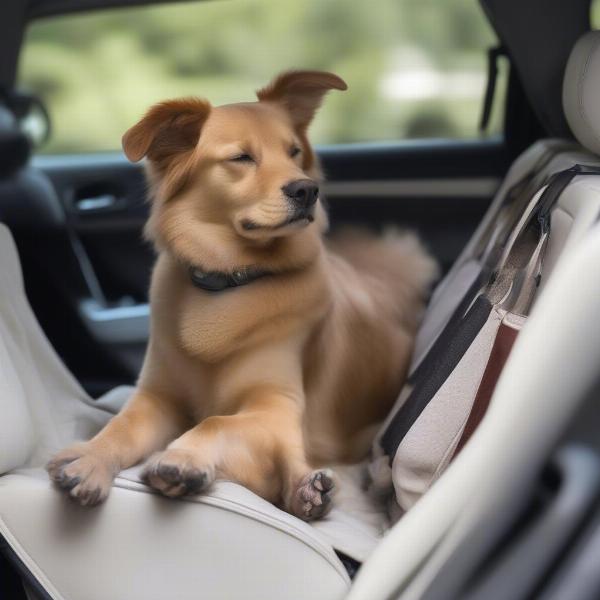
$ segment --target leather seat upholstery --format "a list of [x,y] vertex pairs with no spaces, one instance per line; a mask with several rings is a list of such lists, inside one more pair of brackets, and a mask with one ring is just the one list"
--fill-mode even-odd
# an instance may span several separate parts
[[131,390],[120,388],[94,404],[59,360],[43,334],[27,302],[14,244],[6,227],[0,225],[0,401],[2,416],[0,443],[0,532],[14,553],[52,598],[100,599],[113,598],[156,598],[239,597],[334,598],[343,596],[349,585],[349,577],[326,537],[307,524],[279,510],[238,485],[222,481],[211,494],[189,501],[176,502],[157,496],[136,480],[135,470],[119,476],[109,500],[95,511],[77,507],[51,486],[41,466],[54,451],[75,439],[87,439],[105,423]]

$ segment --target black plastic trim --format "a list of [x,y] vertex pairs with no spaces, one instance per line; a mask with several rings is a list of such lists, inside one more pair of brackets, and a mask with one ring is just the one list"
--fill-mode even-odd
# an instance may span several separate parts
[[27,584],[37,595],[40,600],[54,600],[51,596],[12,548],[4,536],[0,532],[0,553],[6,558],[9,563],[17,572]]

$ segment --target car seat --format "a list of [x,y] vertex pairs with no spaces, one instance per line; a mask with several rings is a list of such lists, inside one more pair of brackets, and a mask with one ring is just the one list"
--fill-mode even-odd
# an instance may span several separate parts
[[[93,402],[62,364],[42,332],[27,302],[15,247],[7,228],[0,227],[0,440],[0,549],[25,579],[31,598],[77,599],[256,598],[387,598],[404,590],[417,598],[430,582],[436,569],[491,510],[500,510],[508,490],[531,475],[565,415],[570,411],[600,360],[600,336],[588,335],[600,299],[600,281],[593,277],[581,278],[581,272],[591,273],[600,258],[600,229],[595,225],[600,209],[600,176],[575,176],[562,192],[552,211],[542,279],[529,320],[515,343],[492,398],[489,410],[463,450],[428,490],[401,508],[396,514],[410,508],[382,540],[388,515],[360,486],[366,466],[347,471],[336,507],[327,518],[309,525],[283,512],[235,483],[221,481],[206,495],[175,501],[158,496],[140,482],[135,468],[120,474],[106,503],[92,510],[77,506],[51,486],[42,466],[52,453],[75,440],[91,437],[123,403],[131,388],[120,388]],[[480,227],[447,277],[436,290],[418,336],[414,364],[415,370],[434,344],[482,268],[479,249],[509,230],[549,176],[578,164],[597,165],[600,152],[600,122],[597,105],[600,69],[589,70],[600,61],[598,33],[585,35],[574,48],[565,77],[565,111],[573,132],[584,147],[571,150],[569,141],[541,140],[515,161]],[[338,552],[364,563],[353,585]],[[381,455],[369,468],[375,479],[390,476],[382,466]],[[569,368],[570,376],[556,382],[546,374]],[[511,194],[516,205],[499,219],[500,210]],[[390,492],[392,482],[386,479],[384,487]]]

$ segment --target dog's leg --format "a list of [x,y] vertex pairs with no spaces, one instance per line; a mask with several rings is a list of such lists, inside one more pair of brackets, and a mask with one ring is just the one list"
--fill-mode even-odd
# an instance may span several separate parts
[[46,468],[52,480],[61,488],[82,505],[94,505],[104,500],[108,494],[113,480],[119,471],[134,465],[154,451],[164,446],[184,429],[179,412],[168,403],[142,390],[137,390],[119,414],[112,418],[106,426],[90,441],[74,445],[61,451],[48,462]]
[[235,415],[209,417],[170,444],[166,451],[157,453],[149,460],[143,473],[146,482],[167,496],[174,497],[198,493],[205,490],[216,477],[238,482],[269,501],[283,506],[287,511],[305,520],[315,519],[325,514],[330,506],[330,498],[333,488],[333,480],[329,470],[313,470],[306,461],[303,441],[300,404],[288,395],[275,392],[262,393],[245,400]]

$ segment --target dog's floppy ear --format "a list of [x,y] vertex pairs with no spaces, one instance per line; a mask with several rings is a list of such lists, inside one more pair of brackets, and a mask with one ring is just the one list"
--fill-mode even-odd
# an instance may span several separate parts
[[136,162],[147,156],[150,161],[160,163],[170,159],[175,155],[192,149],[197,145],[202,127],[210,112],[211,106],[206,100],[191,97],[162,102],[152,106],[140,121],[126,132],[122,139],[122,146],[125,154],[130,161]]
[[284,105],[290,115],[295,126],[302,130],[307,128],[314,116],[322,101],[325,94],[331,89],[346,90],[348,86],[340,77],[332,73],[319,71],[297,71],[288,71],[281,74],[265,87],[257,91],[257,96],[260,101],[278,102]]

